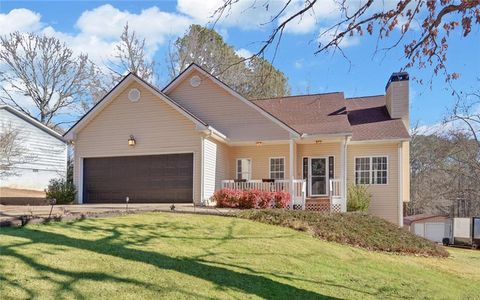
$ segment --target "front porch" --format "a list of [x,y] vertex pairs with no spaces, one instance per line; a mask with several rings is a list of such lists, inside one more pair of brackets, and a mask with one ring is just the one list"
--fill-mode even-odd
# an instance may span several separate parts
[[256,190],[274,192],[280,191],[283,192],[288,192],[291,196],[290,209],[295,209],[308,210],[327,213],[332,212],[346,212],[346,203],[344,197],[342,197],[342,183],[340,179],[329,179],[327,188],[328,194],[325,196],[307,196],[311,193],[307,193],[307,180],[301,179],[279,180],[263,179],[261,180],[222,180],[221,184],[221,188],[224,188],[238,190]]

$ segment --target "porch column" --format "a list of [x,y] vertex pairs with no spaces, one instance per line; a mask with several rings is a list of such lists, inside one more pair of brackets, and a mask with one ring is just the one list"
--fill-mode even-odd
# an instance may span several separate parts
[[342,202],[342,207],[341,211],[346,213],[347,195],[347,148],[347,138],[345,137],[346,138],[342,140],[340,152],[340,156],[341,176],[341,188],[340,190]]
[[291,196],[290,209],[293,209],[294,205],[295,193],[294,180],[293,182],[294,176],[294,160],[295,162],[294,155],[295,157],[294,141],[292,138],[289,142],[289,173],[290,177],[289,192]]
[[294,174],[295,155],[295,151],[294,147],[295,145],[294,140],[290,140],[289,143],[289,171],[290,179],[294,179]]

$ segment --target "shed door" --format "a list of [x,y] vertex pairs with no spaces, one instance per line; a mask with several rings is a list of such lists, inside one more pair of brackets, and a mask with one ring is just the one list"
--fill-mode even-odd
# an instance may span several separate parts
[[440,222],[438,223],[425,223],[425,238],[435,242],[442,242],[442,240],[445,236],[445,223]]
[[193,199],[193,153],[179,154],[97,158],[84,158],[83,203],[125,203],[127,196],[131,203],[191,203]]

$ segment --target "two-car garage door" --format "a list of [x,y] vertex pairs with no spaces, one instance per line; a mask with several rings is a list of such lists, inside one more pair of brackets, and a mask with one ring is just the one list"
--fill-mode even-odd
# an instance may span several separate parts
[[127,196],[131,203],[191,203],[193,198],[193,153],[183,153],[181,154],[174,154],[139,156],[110,157],[102,158],[85,158],[83,163],[84,167],[83,174],[83,203],[125,203]]

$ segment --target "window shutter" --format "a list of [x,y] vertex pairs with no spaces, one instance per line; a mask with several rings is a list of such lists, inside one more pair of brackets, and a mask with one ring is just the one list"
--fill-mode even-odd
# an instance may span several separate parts
[[329,177],[330,179],[334,179],[335,178],[334,167],[334,158],[333,156],[329,156],[328,158],[329,170]]

